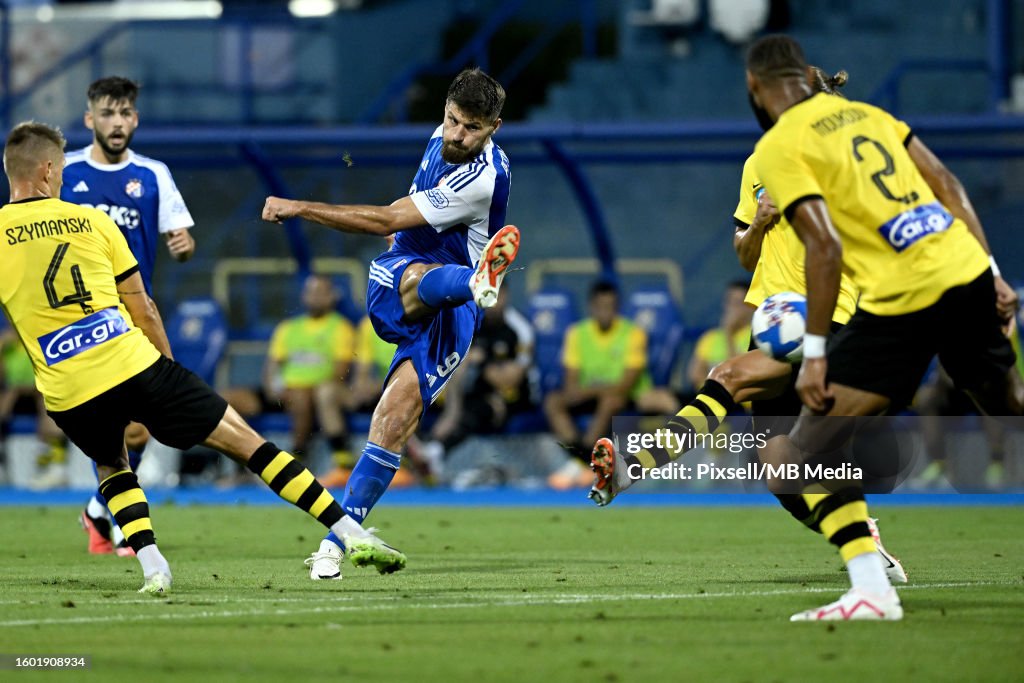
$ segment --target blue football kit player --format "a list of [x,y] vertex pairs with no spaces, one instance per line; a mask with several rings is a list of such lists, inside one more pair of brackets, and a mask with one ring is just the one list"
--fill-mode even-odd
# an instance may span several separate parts
[[[146,294],[152,298],[152,278],[158,243],[163,239],[172,258],[180,262],[188,260],[194,252],[195,244],[189,230],[194,223],[166,165],[133,152],[129,147],[139,121],[135,104],[139,89],[137,83],[121,77],[107,77],[94,82],[89,86],[84,123],[93,133],[93,143],[86,148],[66,154],[61,199],[78,205],[96,208],[109,215],[126,239],[138,263]],[[112,534],[119,554],[130,555],[131,551],[116,525],[112,527],[104,499],[97,491],[82,514],[81,521],[90,538],[89,551],[98,554],[114,552]],[[136,469],[150,434],[140,424],[134,423],[125,431],[132,469]]]
[[[503,278],[518,252],[519,230],[513,226],[504,226],[510,185],[509,161],[491,138],[501,125],[500,112],[506,96],[501,85],[479,69],[466,69],[455,78],[448,89],[443,122],[432,135],[408,195],[387,206],[333,205],[268,197],[263,212],[264,220],[279,222],[296,216],[340,231],[394,237],[393,246],[370,263],[366,308],[377,335],[398,346],[384,384],[384,392],[372,416],[368,442],[350,477],[342,505],[349,515],[362,522],[379,499],[399,468],[402,449],[415,430],[425,409],[436,399],[464,359],[483,317],[483,309],[494,305]],[[308,560],[311,579],[341,579],[342,543],[330,534]]]

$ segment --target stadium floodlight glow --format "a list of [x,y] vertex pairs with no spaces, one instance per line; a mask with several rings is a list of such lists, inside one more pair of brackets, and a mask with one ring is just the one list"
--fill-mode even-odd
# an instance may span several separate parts
[[138,0],[133,2],[60,5],[62,6],[43,5],[33,9],[36,19],[41,22],[48,22],[54,20],[74,21],[87,20],[121,21],[134,20],[218,19],[223,13],[222,3],[218,0]]
[[289,0],[288,7],[290,13],[295,17],[299,18],[322,17],[332,15],[338,8],[338,2],[335,0]]

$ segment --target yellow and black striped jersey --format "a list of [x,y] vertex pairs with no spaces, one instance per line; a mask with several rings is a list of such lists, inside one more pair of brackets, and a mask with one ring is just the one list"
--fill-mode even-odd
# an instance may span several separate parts
[[818,93],[786,110],[755,147],[755,172],[785,216],[802,200],[822,196],[842,242],[844,270],[860,290],[859,307],[875,315],[900,315],[920,310],[936,302],[947,289],[973,281],[989,266],[986,253],[966,225],[938,201],[905,148],[913,136],[908,126],[883,110],[868,104]]
[[[760,255],[745,300],[750,305],[757,307],[769,296],[788,291],[806,295],[806,285],[804,272],[805,250],[803,243],[785,217],[780,217],[779,222],[764,234]],[[734,218],[738,223],[749,226],[753,222],[761,193],[765,191],[756,174],[753,153],[744,163],[741,181],[739,202],[734,213]],[[857,301],[857,289],[849,277],[843,273],[841,277],[839,294],[832,319],[839,324],[845,324],[853,314]]]
[[0,302],[31,357],[37,385],[49,410],[60,411],[75,407],[143,371],[161,356],[158,350],[132,322],[117,293],[115,284],[138,270],[138,264],[119,230],[106,213],[53,198],[41,198],[8,204],[0,209],[0,259],[5,273],[0,282]]

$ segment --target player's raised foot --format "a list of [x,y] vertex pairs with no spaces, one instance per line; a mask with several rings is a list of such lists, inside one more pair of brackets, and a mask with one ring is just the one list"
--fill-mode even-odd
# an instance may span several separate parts
[[350,561],[357,567],[374,566],[380,574],[389,574],[405,568],[407,561],[405,554],[385,543],[373,534],[373,529],[368,529],[366,536],[356,536],[348,533],[342,538]]
[[852,588],[836,601],[818,608],[797,613],[790,617],[790,621],[829,621],[874,620],[897,621],[903,619],[903,610],[896,591],[890,588],[885,595],[875,595],[856,588]]
[[161,596],[169,592],[171,587],[172,579],[170,575],[162,572],[158,572],[145,580],[143,587],[138,592],[143,594],[147,594],[157,596]]
[[81,526],[88,536],[88,552],[91,554],[110,554],[114,552],[113,544],[110,538],[102,533],[97,527],[105,522],[109,529],[109,523],[104,520],[95,520],[89,516],[84,509],[80,514],[79,521]]
[[591,454],[591,467],[597,478],[591,489],[588,497],[599,506],[606,506],[620,493],[631,486],[633,481],[628,475],[625,461],[618,452],[615,445],[611,439],[603,437],[596,442]]
[[475,303],[482,308],[490,308],[497,302],[500,286],[509,267],[515,259],[519,249],[520,233],[517,227],[508,225],[499,230],[489,241],[483,250],[471,283]]
[[339,547],[332,543],[326,541],[321,544],[321,548],[304,561],[305,565],[310,567],[310,580],[342,580],[341,563],[344,554]]
[[891,583],[907,583],[907,575],[899,560],[888,552],[884,547],[881,540],[876,518],[869,518],[868,523],[869,529],[886,573]]

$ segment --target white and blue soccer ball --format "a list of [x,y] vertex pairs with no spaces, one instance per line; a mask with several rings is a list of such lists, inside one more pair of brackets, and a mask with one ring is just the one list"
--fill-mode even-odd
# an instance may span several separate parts
[[752,336],[757,347],[768,356],[780,361],[794,363],[802,360],[803,340],[806,324],[807,305],[805,296],[792,292],[783,292],[767,297],[753,313],[751,325]]

